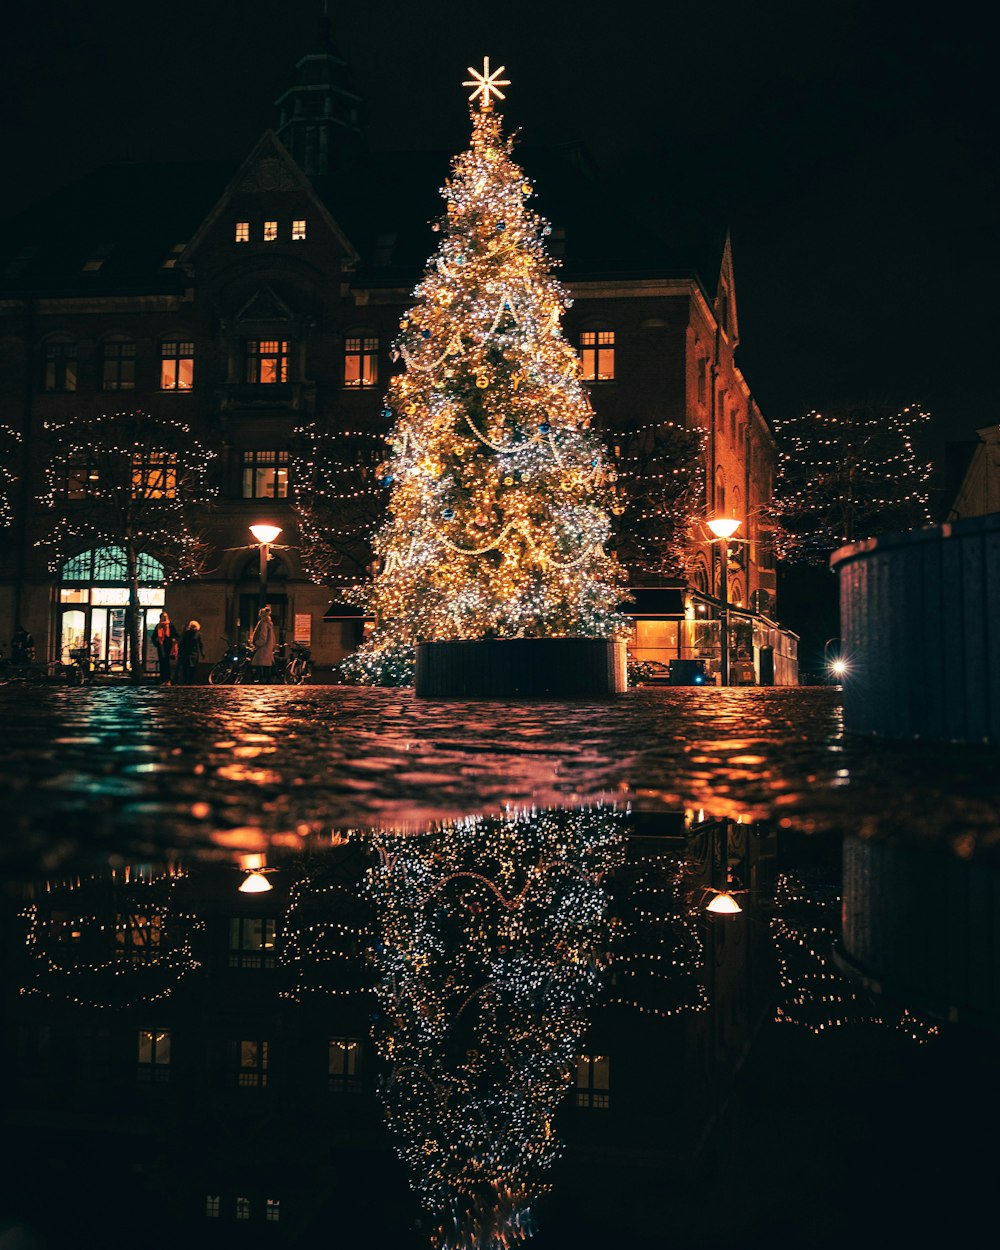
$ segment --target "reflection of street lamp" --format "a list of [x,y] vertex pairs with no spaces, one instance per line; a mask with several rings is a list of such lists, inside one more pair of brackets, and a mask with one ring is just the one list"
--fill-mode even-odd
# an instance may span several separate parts
[[259,609],[263,609],[267,604],[267,569],[269,557],[269,545],[274,542],[282,532],[282,528],[267,524],[256,524],[249,527],[254,538],[259,544],[260,557],[259,574]]
[[273,889],[265,874],[272,871],[266,867],[266,856],[259,854],[240,855],[240,868],[247,874],[239,886],[239,892],[251,894],[266,892]]
[[721,573],[721,588],[722,606],[720,614],[720,638],[721,658],[720,679],[723,686],[729,686],[729,658],[728,625],[729,599],[728,592],[729,570],[728,543],[742,522],[737,519],[731,518],[712,518],[707,521],[707,525],[717,541],[723,544],[721,551],[722,568]]

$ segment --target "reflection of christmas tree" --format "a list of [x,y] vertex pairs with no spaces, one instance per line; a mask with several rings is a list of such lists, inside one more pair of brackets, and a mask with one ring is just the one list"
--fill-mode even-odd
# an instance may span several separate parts
[[586,1013],[601,980],[610,934],[604,878],[622,859],[622,816],[610,809],[510,814],[497,818],[467,819],[423,835],[374,834],[380,862],[369,878],[381,936],[376,949],[381,1010],[375,1038],[393,1073],[385,1091],[386,1111],[424,1204],[437,1221],[434,1243],[441,1247],[493,1247],[527,1235],[531,1204],[547,1188],[543,1179],[559,1149],[551,1124],[557,1105],[568,1090],[586,1026]]
[[379,620],[375,637],[348,669],[362,680],[383,681],[382,657],[389,649],[421,640],[570,636],[608,638],[624,632],[624,620],[615,610],[623,574],[604,546],[610,535],[609,508],[619,509],[615,472],[590,427],[592,412],[575,352],[562,336],[559,319],[570,300],[552,274],[540,237],[549,229],[524,203],[533,190],[513,160],[486,90],[481,111],[474,112],[471,148],[455,159],[438,249],[415,293],[419,301],[403,319],[397,348],[407,370],[392,380],[385,415],[396,415],[391,456],[379,471],[382,484],[392,488],[388,518],[375,543],[382,571],[362,592],[367,609]]

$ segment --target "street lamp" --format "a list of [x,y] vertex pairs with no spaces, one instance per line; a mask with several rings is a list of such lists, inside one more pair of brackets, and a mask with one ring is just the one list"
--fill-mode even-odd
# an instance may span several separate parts
[[722,568],[721,573],[721,588],[722,606],[720,614],[720,638],[721,656],[720,677],[722,686],[729,686],[729,658],[728,625],[729,604],[728,589],[729,576],[728,565],[728,543],[742,522],[735,518],[715,517],[707,520],[707,525],[716,540],[723,544],[721,551]]
[[240,856],[240,868],[246,875],[238,888],[239,892],[250,894],[268,892],[273,888],[266,875],[271,869],[266,868],[266,856],[261,854],[247,854]]
[[259,609],[263,609],[267,604],[267,569],[269,557],[269,545],[275,541],[282,532],[282,528],[268,524],[256,524],[250,526],[250,532],[259,545],[260,558],[259,571]]

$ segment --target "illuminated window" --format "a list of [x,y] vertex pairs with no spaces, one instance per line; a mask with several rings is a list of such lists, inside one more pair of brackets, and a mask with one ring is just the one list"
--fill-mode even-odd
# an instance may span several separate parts
[[609,1089],[610,1061],[609,1057],[600,1055],[590,1056],[580,1056],[577,1064],[576,1087],[576,1106],[598,1109],[607,1109],[609,1105]]
[[275,967],[276,960],[275,949],[276,920],[265,918],[235,917],[230,919],[229,958],[229,967],[234,968],[258,969]]
[[135,386],[135,368],[136,346],[133,341],[117,340],[104,343],[102,349],[101,389],[107,391],[133,390]]
[[243,465],[242,498],[286,498],[288,494],[288,471],[289,455],[288,451],[268,450],[252,450],[243,452]]
[[289,345],[287,340],[248,340],[245,345],[245,367],[244,378],[247,383],[266,385],[288,382],[288,351]]
[[218,1195],[207,1195],[205,1202],[205,1215],[209,1218],[217,1218],[220,1216],[221,1204],[221,1197]]
[[328,1058],[328,1091],[336,1093],[355,1093],[361,1090],[360,1076],[361,1042],[357,1039],[331,1039],[329,1043]]
[[45,392],[74,392],[77,388],[77,370],[78,348],[76,343],[62,342],[45,344],[45,368],[43,385]]
[[143,964],[151,962],[157,957],[161,942],[163,917],[158,914],[118,914],[115,920],[115,943],[120,955],[133,964]]
[[172,452],[145,451],[134,456],[132,463],[132,498],[137,499],[150,500],[176,497],[178,466],[177,454]]
[[161,1083],[169,1081],[171,1056],[171,1033],[167,1030],[139,1030],[137,1050],[137,1080],[144,1082]]
[[244,243],[249,242],[250,236],[250,225],[248,221],[237,221],[235,225],[235,243]]
[[250,1220],[250,1199],[246,1197],[237,1197],[236,1204],[235,1216],[237,1220]]
[[359,336],[346,338],[345,343],[344,370],[344,385],[354,387],[374,387],[377,383],[377,363],[379,342],[376,337]]
[[280,1200],[268,1198],[265,1204],[265,1222],[278,1222],[280,1219]]
[[301,241],[306,239],[306,219],[295,219],[292,223],[291,237],[293,241]]
[[267,1041],[249,1040],[242,1040],[232,1044],[234,1059],[234,1072],[237,1086],[244,1088],[264,1088],[267,1083],[268,1051],[269,1045]]
[[264,222],[263,235],[264,241],[275,241],[278,236],[278,222],[273,220]]
[[580,332],[580,351],[582,367],[581,375],[584,380],[598,382],[614,381],[615,373],[615,332],[611,330],[594,330]]
[[161,364],[160,387],[164,390],[191,390],[193,383],[193,342],[172,340],[161,343]]
[[179,243],[174,245],[162,264],[163,268],[171,269],[176,267],[178,259],[185,249],[187,245],[186,243]]

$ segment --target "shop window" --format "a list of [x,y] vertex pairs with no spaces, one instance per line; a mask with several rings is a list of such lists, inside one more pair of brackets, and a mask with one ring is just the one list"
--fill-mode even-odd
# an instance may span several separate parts
[[378,372],[377,367],[379,339],[371,336],[352,336],[345,339],[344,368],[344,385],[352,387],[374,387],[377,383]]
[[161,344],[160,388],[164,390],[179,391],[189,391],[193,385],[193,341],[170,340]]
[[615,332],[609,329],[582,331],[580,337],[581,376],[584,380],[594,382],[607,382],[615,379]]
[[136,343],[129,340],[113,340],[103,343],[102,350],[101,389],[105,391],[116,391],[131,390],[135,388]]
[[277,240],[278,234],[278,223],[274,220],[265,220],[263,230],[263,237],[264,241],[273,241]]
[[132,498],[146,500],[172,498],[176,496],[178,468],[178,458],[176,452],[144,451],[133,456],[132,467]]
[[328,1051],[328,1090],[333,1093],[353,1093],[361,1090],[360,1078],[361,1042],[357,1039],[330,1039]]
[[291,237],[293,241],[304,241],[306,238],[306,219],[295,219],[292,223]]
[[169,1030],[139,1030],[137,1050],[137,1079],[142,1082],[163,1083],[169,1081],[171,1056],[171,1034]]
[[248,243],[250,238],[250,223],[247,221],[237,221],[235,224],[235,232],[234,241],[237,243]]
[[267,1084],[268,1054],[269,1046],[268,1041],[256,1040],[241,1040],[232,1044],[233,1058],[233,1072],[237,1086],[243,1088],[264,1088]]
[[242,498],[286,498],[288,494],[289,455],[288,451],[270,450],[252,450],[243,452]]
[[78,345],[74,342],[54,342],[45,344],[45,366],[43,383],[44,391],[52,393],[62,393],[75,392],[77,388]]
[[275,940],[276,936],[276,920],[271,918],[233,917],[230,921],[229,954],[229,968],[255,969],[274,968],[276,964]]
[[247,340],[245,344],[244,379],[248,384],[267,385],[286,383],[288,379],[289,344],[287,340]]
[[584,1055],[578,1058],[576,1080],[576,1106],[597,1109],[607,1109],[609,1105],[610,1060],[608,1056],[597,1055],[591,1056]]

